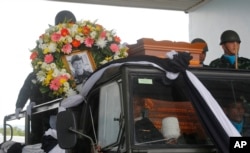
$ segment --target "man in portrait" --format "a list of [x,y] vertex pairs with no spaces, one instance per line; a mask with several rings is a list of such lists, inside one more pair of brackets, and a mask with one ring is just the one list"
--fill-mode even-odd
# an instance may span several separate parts
[[73,68],[73,69],[72,73],[75,80],[76,84],[80,84],[86,81],[86,80],[91,74],[91,72],[86,70],[85,68],[84,70],[84,63],[82,57],[78,55],[73,55],[71,59],[71,64]]

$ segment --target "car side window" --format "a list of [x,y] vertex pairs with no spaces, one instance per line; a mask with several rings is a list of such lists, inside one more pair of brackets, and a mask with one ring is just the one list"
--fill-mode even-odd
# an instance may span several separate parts
[[120,130],[120,126],[121,108],[121,99],[120,93],[119,86],[117,82],[114,82],[109,84],[102,87],[101,87],[100,91],[99,106],[98,129],[98,145],[99,145],[103,148],[113,144],[117,142],[118,140]]

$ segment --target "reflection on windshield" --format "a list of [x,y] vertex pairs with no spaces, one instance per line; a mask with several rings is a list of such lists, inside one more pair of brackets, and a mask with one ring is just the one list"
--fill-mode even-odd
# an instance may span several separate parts
[[208,138],[192,106],[191,102],[187,101],[171,101],[154,99],[138,97],[135,96],[133,100],[134,115],[135,127],[135,142],[137,145],[142,144],[207,144],[211,143]]
[[250,136],[250,102],[249,104],[250,97],[250,89],[249,91],[250,84],[250,80],[243,80],[245,81],[239,80],[210,80],[206,79],[208,80],[202,80],[203,83],[208,89],[215,98],[220,105],[230,121],[231,121],[234,126],[242,136]]
[[[188,90],[184,83],[182,78],[178,78],[174,81],[169,80],[163,75],[150,75],[146,76],[137,76],[133,77],[132,88],[133,88],[131,100],[133,104],[134,130],[134,141],[135,145],[153,145],[151,144],[164,145],[168,144],[171,145],[203,145],[212,144],[211,141],[206,133],[194,108],[192,102],[188,99],[187,90]],[[148,81],[139,81],[143,79]]]
[[[133,89],[131,100],[133,104],[134,130],[134,141],[135,145],[159,144],[171,144],[182,145],[186,144],[191,145],[202,145],[213,144],[207,134],[205,128],[201,122],[197,112],[194,108],[193,104],[188,97],[187,92],[188,90],[181,78],[177,78],[175,81],[167,80],[165,76],[155,75],[149,75],[147,76],[137,76],[133,77],[132,87]],[[250,84],[250,80],[227,80],[224,78],[216,79],[208,77],[210,78],[201,78],[200,80],[211,93],[219,104],[234,126],[242,136],[250,136],[250,89],[249,91]],[[146,82],[140,82],[141,79],[151,80]]]

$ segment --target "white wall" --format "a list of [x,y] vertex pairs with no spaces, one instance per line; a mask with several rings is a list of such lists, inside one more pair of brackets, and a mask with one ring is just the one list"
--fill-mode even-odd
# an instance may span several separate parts
[[197,37],[203,38],[208,44],[209,51],[206,58],[205,63],[208,64],[214,59],[220,57],[223,53],[223,49],[222,51],[220,44],[219,46],[220,41],[220,37],[222,32],[229,29],[234,30],[238,33],[241,39],[241,44],[240,49],[239,56],[243,56],[249,58],[250,58],[249,50],[250,48],[249,43],[250,45],[250,16],[249,18],[250,10],[250,0],[213,0],[195,11],[189,13],[189,39],[191,40]]

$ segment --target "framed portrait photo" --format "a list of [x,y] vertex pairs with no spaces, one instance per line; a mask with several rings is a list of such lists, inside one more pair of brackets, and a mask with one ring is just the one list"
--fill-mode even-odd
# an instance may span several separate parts
[[90,52],[86,50],[85,51],[75,50],[77,51],[73,51],[71,54],[63,56],[63,61],[65,65],[67,70],[71,73],[72,77],[75,81],[77,85],[80,84],[81,84],[86,81],[87,78],[93,73],[96,68],[96,66],[92,56]]

